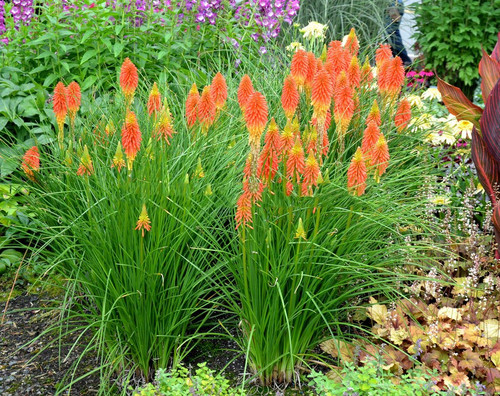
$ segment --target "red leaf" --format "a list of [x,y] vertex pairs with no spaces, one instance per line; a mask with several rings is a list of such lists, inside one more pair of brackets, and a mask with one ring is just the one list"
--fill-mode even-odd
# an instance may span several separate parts
[[496,378],[500,378],[500,371],[494,368],[490,368],[487,373],[486,380],[489,383],[494,382]]
[[479,73],[482,77],[481,88],[484,102],[486,102],[489,95],[491,91],[494,87],[497,82],[500,78],[500,63],[494,59],[489,56],[483,48],[482,50],[483,56],[479,64]]
[[479,121],[483,111],[479,106],[473,104],[463,93],[460,89],[445,82],[438,77],[438,82],[437,86],[443,101],[450,113],[456,116],[458,120],[466,120],[471,122],[478,128],[480,128]]
[[499,79],[490,93],[482,116],[480,121],[481,135],[488,150],[496,161],[500,164],[500,81]]
[[498,62],[500,62],[500,33],[499,31],[498,36],[497,42],[496,44],[491,55],[491,57],[497,61]]
[[489,151],[483,139],[479,135],[479,134],[474,126],[472,133],[471,155],[474,162],[480,183],[488,194],[494,207],[496,203],[495,185],[499,185],[500,181],[500,164],[496,162],[494,158]]

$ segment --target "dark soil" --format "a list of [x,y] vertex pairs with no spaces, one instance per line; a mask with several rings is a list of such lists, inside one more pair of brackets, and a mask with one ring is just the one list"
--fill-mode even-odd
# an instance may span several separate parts
[[[70,370],[74,362],[78,359],[86,341],[80,339],[79,344],[66,359],[64,359],[79,335],[74,333],[64,338],[61,344],[56,342],[47,347],[59,335],[55,331],[44,335],[32,342],[30,342],[38,336],[57,320],[56,311],[44,309],[53,306],[58,303],[39,296],[24,293],[10,300],[4,322],[0,326],[0,395],[4,396],[19,395],[25,396],[44,395],[54,395],[63,383],[63,378]],[[74,384],[70,391],[64,391],[63,395],[95,395],[99,386],[99,376],[97,372]],[[96,359],[90,356],[85,356],[80,363],[76,373],[77,378],[96,367],[97,363]],[[0,319],[5,307],[5,302],[0,302]]]

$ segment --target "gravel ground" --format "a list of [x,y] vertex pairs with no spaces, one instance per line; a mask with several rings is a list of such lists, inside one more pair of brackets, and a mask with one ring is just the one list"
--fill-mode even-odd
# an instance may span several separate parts
[[[82,349],[77,347],[64,362],[60,361],[59,356],[66,356],[71,346],[79,334],[73,334],[64,339],[60,351],[58,342],[42,351],[42,350],[58,334],[46,334],[30,344],[30,341],[39,335],[55,321],[54,312],[46,311],[42,308],[49,306],[54,306],[54,301],[44,299],[37,295],[22,294],[14,298],[9,302],[8,309],[4,322],[0,327],[0,395],[5,396],[21,395],[26,396],[44,395],[42,396],[54,395],[59,385]],[[96,373],[77,383],[66,395],[96,395],[99,383],[99,377]],[[82,361],[77,372],[77,376],[82,375],[96,366],[96,360],[87,355]],[[5,302],[1,302],[0,307],[0,314],[4,312]],[[86,341],[81,341],[82,345]]]

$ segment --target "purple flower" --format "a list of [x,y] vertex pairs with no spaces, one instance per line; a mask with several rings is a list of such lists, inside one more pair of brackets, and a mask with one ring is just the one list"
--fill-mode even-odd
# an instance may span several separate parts
[[15,23],[16,29],[20,29],[19,28],[21,24],[27,26],[29,25],[34,14],[33,0],[12,0],[12,6],[11,13],[13,17]]
[[[5,14],[4,1],[2,0],[0,0],[0,36],[4,34],[6,31],[7,30],[5,24]],[[2,40],[4,40],[3,38]]]
[[265,46],[261,46],[259,49],[259,51],[262,55],[266,53],[267,53],[267,48]]

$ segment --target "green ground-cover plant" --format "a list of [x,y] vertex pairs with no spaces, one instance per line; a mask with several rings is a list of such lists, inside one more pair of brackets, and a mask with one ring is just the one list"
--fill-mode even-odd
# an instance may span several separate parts
[[472,98],[475,89],[479,78],[477,70],[477,65],[482,56],[480,52],[482,47],[489,51],[493,48],[495,41],[495,35],[498,31],[498,21],[500,17],[500,8],[497,0],[490,0],[486,1],[474,0],[465,2],[449,0],[423,0],[417,4],[415,10],[418,29],[415,36],[419,46],[425,57],[426,66],[436,71],[439,76],[452,84],[461,88],[468,98]]

